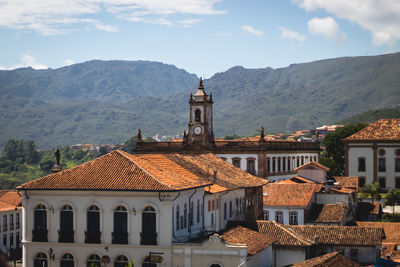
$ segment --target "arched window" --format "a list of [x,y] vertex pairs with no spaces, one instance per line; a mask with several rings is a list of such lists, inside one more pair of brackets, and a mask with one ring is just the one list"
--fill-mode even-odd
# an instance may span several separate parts
[[304,165],[304,156],[301,156],[301,165]]
[[177,230],[181,229],[179,228],[180,226],[179,222],[180,218],[180,207],[178,204],[176,207],[176,228]]
[[278,162],[278,167],[277,168],[278,172],[281,172],[281,157],[278,157],[278,161],[277,164]]
[[90,206],[87,212],[87,230],[85,233],[85,243],[101,243],[100,221],[100,215],[99,208],[95,205],[91,205],[93,206]]
[[129,263],[129,261],[127,257],[123,255],[118,255],[120,256],[117,256],[114,262],[114,267],[127,267]]
[[282,166],[283,164],[282,170],[285,171],[286,171],[286,157],[283,157],[282,160]]
[[99,256],[95,254],[93,254],[89,256],[88,259],[87,263],[87,267],[101,267],[101,260]]
[[112,234],[113,238],[112,239],[112,243],[115,244],[128,244],[128,240],[127,221],[127,211],[125,207],[121,205],[114,210],[114,230]]
[[276,159],[274,156],[272,159],[272,172],[275,173],[276,171]]
[[141,241],[141,245],[157,245],[157,241],[156,222],[156,212],[154,208],[150,206],[148,206],[143,210],[142,215],[142,224]]
[[291,169],[291,157],[288,157],[287,160],[287,168],[289,172]]
[[299,167],[300,165],[300,158],[301,157],[297,156],[297,162],[296,167]]
[[235,167],[240,168],[240,164],[241,160],[240,158],[232,158],[232,163]]
[[270,173],[271,171],[270,162],[271,164],[271,160],[268,156],[267,161],[267,172]]
[[48,232],[47,227],[47,213],[46,208],[43,204],[39,204],[35,209],[34,214],[34,227],[33,232],[32,241],[41,242],[48,242],[48,238],[47,236]]
[[317,162],[317,158],[318,157],[314,156],[314,161]]
[[196,122],[200,122],[201,120],[201,110],[200,109],[196,109],[195,112],[195,120]]
[[61,210],[60,215],[60,224],[59,237],[58,241],[62,243],[73,243],[74,241],[73,220],[73,210],[71,206],[69,205],[64,205]]
[[189,216],[190,226],[194,225],[193,224],[193,216],[194,212],[193,201],[191,201],[190,206],[189,212]]
[[74,267],[74,258],[71,254],[67,253],[65,254],[64,254],[60,260],[60,267]]
[[48,265],[47,257],[46,254],[39,252],[41,253],[38,253],[34,259],[34,267],[47,267]]
[[183,228],[186,228],[187,226],[187,205],[185,202],[184,207],[184,217]]
[[151,256],[146,256],[148,257],[145,257],[142,263],[142,267],[157,267],[157,263],[155,263],[151,260]]
[[216,263],[212,263],[212,264],[208,266],[210,267],[224,267],[220,264]]
[[197,217],[196,215],[197,219],[197,223],[201,222],[200,221],[200,201],[198,198],[197,203]]

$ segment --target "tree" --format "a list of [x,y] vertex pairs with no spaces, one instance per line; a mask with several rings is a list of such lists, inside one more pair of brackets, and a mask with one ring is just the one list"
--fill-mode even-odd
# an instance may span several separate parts
[[14,139],[10,139],[6,144],[3,150],[3,157],[14,162],[17,158],[17,144],[15,140]]
[[136,142],[137,136],[133,136],[129,138],[125,143],[122,149],[124,151],[130,153],[134,153],[136,148]]
[[378,182],[373,182],[375,183],[369,184],[364,185],[361,189],[361,193],[367,195],[371,196],[372,201],[372,205],[374,203],[374,199],[380,200],[381,198],[380,191],[380,187]]
[[35,145],[34,141],[26,141],[24,144],[24,154],[25,162],[28,164],[37,164],[40,160],[40,156]]
[[322,157],[319,163],[320,163],[325,166],[329,168],[330,169],[327,174],[328,176],[329,177],[337,175],[339,175],[340,171],[340,166],[331,158],[326,157]]
[[400,190],[398,189],[391,189],[388,193],[386,197],[385,205],[388,205],[393,207],[393,215],[394,217],[395,209],[395,205],[396,205],[400,203]]
[[339,167],[337,175],[343,174],[344,170],[344,161],[345,163],[344,154],[344,144],[341,140],[361,130],[367,126],[367,124],[360,123],[358,124],[350,124],[340,128],[336,129],[336,131],[332,133],[328,133],[325,137],[323,141],[323,145],[325,146],[325,150],[324,157],[331,158],[337,163]]

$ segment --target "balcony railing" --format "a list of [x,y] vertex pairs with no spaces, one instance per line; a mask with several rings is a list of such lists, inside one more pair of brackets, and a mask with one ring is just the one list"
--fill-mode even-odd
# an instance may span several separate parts
[[101,232],[99,231],[88,231],[90,232],[85,231],[85,243],[93,244],[97,244],[101,243]]
[[59,239],[58,237],[58,242],[63,243],[74,243],[74,231],[58,231]]
[[35,242],[48,242],[48,230],[45,230],[35,229],[33,230],[32,231],[32,241]]
[[128,244],[128,233],[124,233],[123,231],[123,233],[113,232],[112,235],[112,244]]
[[157,233],[150,234],[146,234],[140,233],[141,239],[141,245],[157,245]]

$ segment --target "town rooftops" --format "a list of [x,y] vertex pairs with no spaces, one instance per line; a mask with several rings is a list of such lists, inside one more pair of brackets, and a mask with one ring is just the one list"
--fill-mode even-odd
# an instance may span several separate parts
[[308,206],[317,188],[317,184],[309,183],[300,183],[302,184],[294,183],[284,183],[286,184],[278,183],[270,183],[263,188],[263,202],[264,206],[285,206],[306,207]]
[[307,163],[296,168],[293,170],[296,172],[299,170],[303,169],[314,168],[316,167],[323,170],[327,171],[331,170],[329,168],[317,162],[313,161],[312,161],[308,163]]
[[334,176],[335,181],[338,182],[339,185],[346,188],[353,189],[357,192],[359,191],[359,188],[358,177],[354,176]]
[[0,211],[9,211],[19,209],[21,209],[21,195],[19,195],[17,191],[13,190],[0,190]]
[[248,255],[254,255],[258,252],[268,247],[274,243],[275,239],[272,237],[267,236],[256,231],[251,230],[247,228],[239,226],[230,229],[226,231],[222,234],[222,238],[229,244],[246,244],[248,247]]
[[344,139],[344,141],[348,142],[355,141],[400,141],[400,119],[381,119],[373,123],[356,133]]
[[66,170],[61,171],[21,185],[16,189],[43,190],[101,190],[142,191],[174,191],[185,190],[193,188],[209,186],[213,184],[214,169],[219,171],[217,178],[220,178],[222,186],[236,179],[240,180],[227,187],[230,189],[244,185],[244,179],[248,180],[247,186],[254,186],[263,185],[266,181],[255,177],[235,167],[212,154],[192,155],[163,154],[141,155],[133,155],[119,150],[115,150],[101,157]]
[[306,222],[311,223],[341,223],[345,215],[346,207],[344,204],[313,204],[306,218]]
[[380,227],[384,229],[386,238],[381,242],[388,243],[395,243],[399,245],[400,245],[400,223],[398,222],[380,222],[360,221],[356,221],[357,226],[364,227]]
[[358,263],[351,260],[347,258],[341,254],[337,251],[335,252],[334,252],[310,259],[290,265],[292,267],[356,267],[360,266]]

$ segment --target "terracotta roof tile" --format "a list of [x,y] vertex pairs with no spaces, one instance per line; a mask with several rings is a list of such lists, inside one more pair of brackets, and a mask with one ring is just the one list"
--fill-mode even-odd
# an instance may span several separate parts
[[342,187],[344,187],[356,190],[357,193],[359,190],[358,177],[352,176],[334,176],[335,181],[339,183]]
[[270,183],[263,188],[264,195],[263,198],[263,202],[265,206],[293,206],[304,207],[308,206],[317,188],[317,185],[309,183],[295,184]]
[[331,244],[342,245],[367,245],[371,246],[380,244],[382,239],[384,236],[384,232],[382,228],[372,227],[343,226],[336,226],[314,225],[288,225],[284,227],[286,227],[293,230],[297,234],[301,236],[310,240],[314,240],[318,244],[326,244],[333,245]]
[[7,211],[12,210],[21,209],[21,197],[16,190],[1,190],[0,193],[0,211]]
[[246,244],[248,247],[248,255],[254,255],[258,252],[272,245],[275,241],[275,239],[266,235],[257,232],[241,226],[237,226],[228,230],[222,234],[222,238],[229,244]]
[[341,223],[345,215],[346,210],[346,206],[343,204],[313,204],[311,207],[306,219],[307,222],[320,223]]
[[380,227],[384,229],[386,238],[382,242],[389,243],[396,243],[400,246],[400,223],[398,222],[374,222],[360,221],[356,221],[357,226],[364,227]]
[[298,167],[293,170],[296,171],[296,172],[301,169],[311,167],[309,166],[314,166],[324,170],[327,171],[331,170],[327,167],[317,162],[313,161],[310,162],[305,164]]
[[373,123],[356,133],[344,139],[346,141],[370,141],[377,140],[394,141],[392,140],[399,141],[400,139],[400,119],[381,119]]
[[360,266],[358,263],[351,260],[347,258],[338,252],[333,252],[328,254],[327,254],[317,257],[309,259],[305,261],[299,262],[292,265],[290,266],[293,267],[356,267]]
[[209,181],[203,177],[197,175],[187,170],[170,160],[164,155],[158,155],[146,158],[135,156],[119,150],[115,150],[103,156],[75,167],[52,174],[24,184],[18,187],[18,189],[79,190],[122,190],[155,191],[171,191],[182,190],[209,185]]

